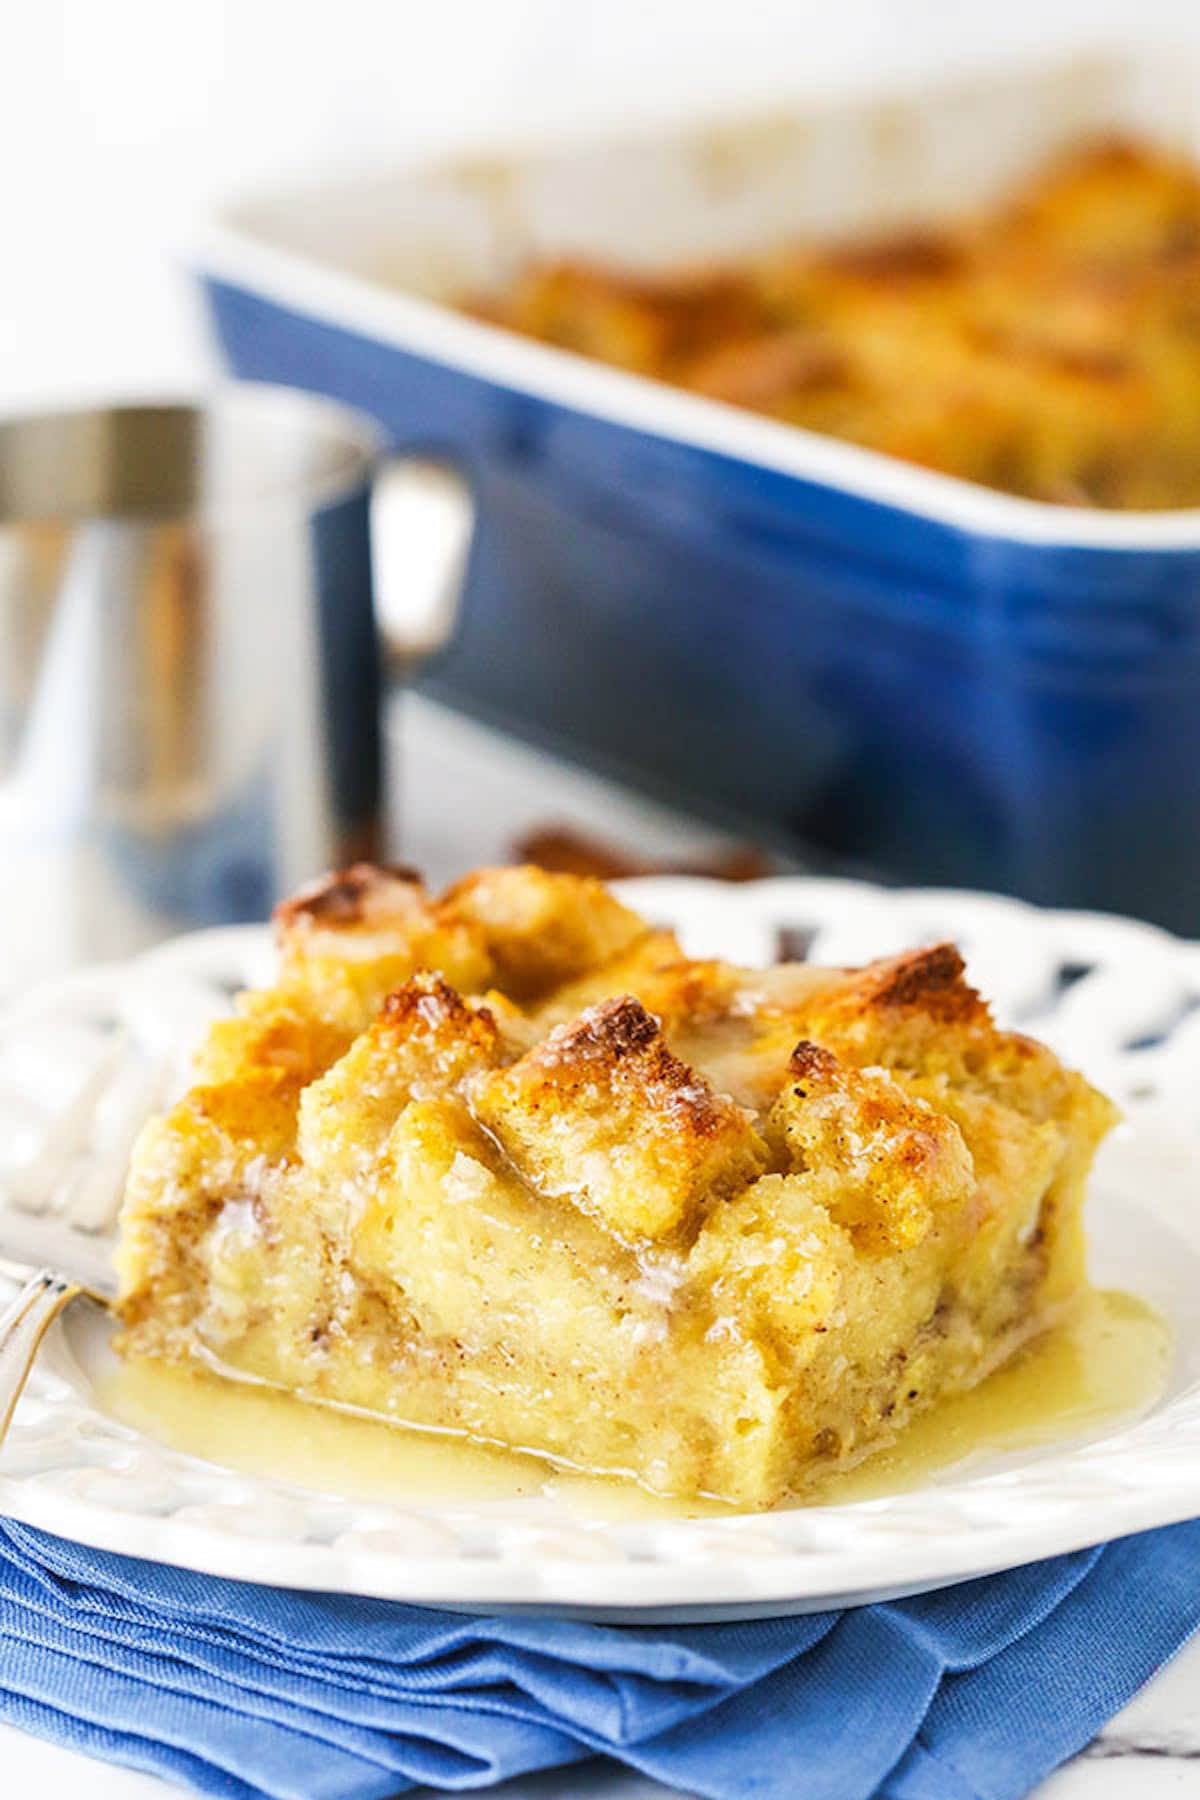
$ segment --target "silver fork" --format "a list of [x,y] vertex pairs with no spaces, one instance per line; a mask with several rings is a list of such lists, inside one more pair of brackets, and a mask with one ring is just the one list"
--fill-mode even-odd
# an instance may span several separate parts
[[56,1117],[39,1152],[6,1183],[5,1203],[0,1209],[0,1274],[21,1284],[18,1293],[0,1315],[0,1445],[50,1324],[79,1296],[108,1308],[117,1290],[111,1262],[112,1236],[132,1144],[142,1123],[163,1097],[165,1070],[129,1060],[129,1033],[115,1032],[69,1104]]
[[[47,1330],[74,1298],[86,1291],[83,1285],[44,1267],[29,1275],[17,1295],[0,1317],[0,1445],[4,1440],[14,1412]],[[0,1260],[0,1270],[19,1279],[19,1266]]]

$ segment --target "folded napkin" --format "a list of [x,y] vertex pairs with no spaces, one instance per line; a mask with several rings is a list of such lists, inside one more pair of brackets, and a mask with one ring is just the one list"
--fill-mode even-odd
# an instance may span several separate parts
[[68,1746],[235,1800],[383,1800],[419,1783],[465,1790],[604,1753],[666,1783],[717,1800],[1013,1800],[1084,1743],[1200,1624],[1200,1520],[901,1602],[789,1619],[703,1626],[615,1628],[528,1616],[466,1616],[375,1601],[264,1588],[102,1553],[8,1522],[0,1523],[0,1718]]

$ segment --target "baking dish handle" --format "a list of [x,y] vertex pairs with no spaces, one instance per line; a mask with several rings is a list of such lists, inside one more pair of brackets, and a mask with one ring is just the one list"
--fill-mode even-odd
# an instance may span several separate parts
[[475,503],[470,484],[451,462],[400,451],[385,456],[376,473],[370,500],[371,561],[376,615],[386,671],[396,679],[448,644],[458,617],[475,522]]

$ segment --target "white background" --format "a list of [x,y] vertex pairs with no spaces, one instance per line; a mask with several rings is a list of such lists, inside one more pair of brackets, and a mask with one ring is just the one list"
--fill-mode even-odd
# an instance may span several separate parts
[[58,397],[195,385],[209,367],[203,324],[169,254],[221,196],[311,170],[396,160],[445,146],[663,114],[693,113],[822,88],[875,83],[881,74],[984,64],[1027,52],[1120,39],[1200,35],[1197,0],[898,0],[464,0],[20,0],[4,0],[0,82],[0,410]]

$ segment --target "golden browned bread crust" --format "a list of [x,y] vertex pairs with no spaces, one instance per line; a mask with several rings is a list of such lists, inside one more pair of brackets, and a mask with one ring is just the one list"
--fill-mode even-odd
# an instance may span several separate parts
[[876,240],[782,249],[720,269],[685,269],[652,277],[575,261],[533,263],[502,293],[467,309],[519,332],[721,400],[1001,489],[1059,503],[1150,509],[1200,505],[1200,173],[1189,162],[1133,142],[1101,141],[1059,159],[1035,174],[1018,193],[954,227],[912,228]]
[[398,889],[422,890],[423,885],[418,872],[405,865],[376,865],[360,862],[323,876],[278,905],[274,915],[278,936],[284,938],[314,923],[346,927],[365,924],[372,915],[387,917],[387,897]]
[[913,1409],[977,1379],[1067,1302],[1083,1281],[1080,1211],[1088,1163],[1113,1109],[1041,1045],[996,1028],[953,946],[938,945],[849,971],[786,963],[759,970],[685,958],[672,934],[650,926],[596,881],[531,868],[484,870],[433,898],[413,874],[357,865],[279,909],[280,975],[276,987],[248,995],[198,1050],[195,1087],[142,1134],[122,1215],[121,1308],[128,1352],[220,1364],[303,1393],[637,1477],[654,1487],[763,1505],[883,1443]]
[[570,1024],[558,1026],[517,1062],[482,1079],[471,1091],[475,1116],[491,1131],[523,1177],[542,1191],[571,1193],[576,1203],[594,1213],[618,1236],[657,1240],[696,1231],[701,1210],[750,1181],[766,1163],[765,1151],[745,1111],[713,1090],[701,1075],[670,1052],[658,1023],[635,997],[628,995],[595,1005]]

